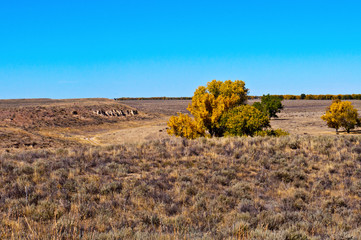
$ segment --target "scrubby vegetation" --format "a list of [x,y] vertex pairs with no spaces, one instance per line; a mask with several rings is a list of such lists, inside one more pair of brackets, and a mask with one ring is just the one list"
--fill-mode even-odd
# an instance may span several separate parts
[[287,136],[278,138],[265,137],[212,139],[202,138],[195,140],[172,138],[135,145],[123,145],[107,147],[81,147],[74,149],[42,150],[3,152],[0,156],[0,239],[150,239],[154,238],[169,239],[341,239],[358,239],[361,234],[361,136]]

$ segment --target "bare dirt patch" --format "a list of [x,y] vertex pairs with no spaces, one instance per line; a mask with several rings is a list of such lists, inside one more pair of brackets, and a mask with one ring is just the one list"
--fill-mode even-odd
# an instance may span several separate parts
[[[140,120],[146,116],[141,114],[134,115],[133,112],[135,109],[112,100],[108,99],[89,99],[85,100],[71,99],[66,100],[49,100],[39,101],[30,100],[29,102],[26,100],[0,100],[0,126],[9,126],[25,128],[56,127],[69,127],[93,125],[98,125],[104,123],[113,123],[127,120],[127,116],[131,115]],[[114,114],[121,111],[124,114]]]

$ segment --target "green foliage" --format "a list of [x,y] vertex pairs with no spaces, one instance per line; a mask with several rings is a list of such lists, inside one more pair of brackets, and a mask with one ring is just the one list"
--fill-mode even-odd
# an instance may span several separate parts
[[355,109],[349,101],[345,101],[343,102],[337,99],[327,108],[325,115],[322,116],[321,119],[327,122],[328,127],[337,129],[336,130],[337,133],[338,129],[342,127],[343,128],[349,133],[352,128],[353,130],[356,126],[360,126],[360,119],[358,118],[358,114],[357,109]]
[[267,114],[270,118],[274,117],[276,118],[278,117],[277,114],[278,113],[283,109],[282,100],[280,97],[271,95],[267,94],[269,95],[263,95],[261,99],[261,102],[255,102],[253,105],[254,107],[263,112]]
[[224,125],[226,130],[225,135],[234,136],[242,136],[244,135],[253,136],[256,132],[261,131],[265,128],[270,127],[269,118],[263,113],[254,107],[249,105],[243,105],[234,108],[226,113],[222,118],[222,125]]

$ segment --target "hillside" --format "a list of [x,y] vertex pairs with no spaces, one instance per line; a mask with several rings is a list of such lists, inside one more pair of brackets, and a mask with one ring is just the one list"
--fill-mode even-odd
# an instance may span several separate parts
[[[0,100],[0,147],[7,148],[31,147],[40,148],[71,145],[80,143],[77,139],[71,139],[72,132],[77,131],[83,132],[94,131],[97,129],[101,129],[103,125],[108,125],[131,121],[140,121],[149,118],[146,114],[139,112],[134,108],[125,105],[109,99],[67,99],[63,100],[41,99],[17,99],[15,100]],[[64,134],[70,138],[64,138]]]

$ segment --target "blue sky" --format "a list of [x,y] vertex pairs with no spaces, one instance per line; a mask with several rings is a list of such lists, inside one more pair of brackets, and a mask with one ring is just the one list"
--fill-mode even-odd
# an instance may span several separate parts
[[244,80],[252,95],[273,94],[327,94],[361,93],[361,1],[307,1],[309,0],[267,1],[187,1],[113,1],[109,0],[99,1],[3,1],[0,5],[0,98],[36,98],[40,97],[59,98],[107,97],[192,96],[195,89],[211,80]]

